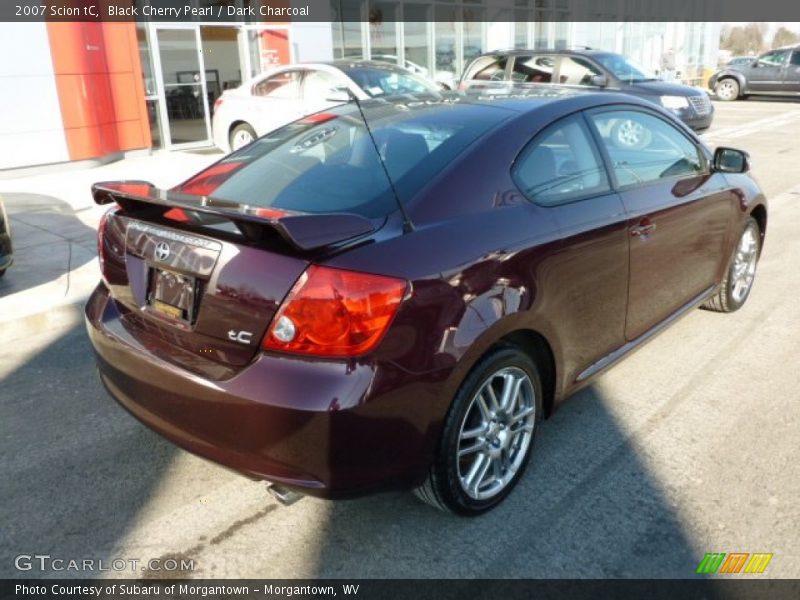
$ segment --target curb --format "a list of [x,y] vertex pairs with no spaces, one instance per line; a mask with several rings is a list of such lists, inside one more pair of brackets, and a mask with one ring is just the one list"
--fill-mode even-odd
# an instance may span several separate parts
[[40,334],[54,329],[77,326],[83,323],[83,308],[87,299],[82,299],[76,302],[58,305],[41,312],[34,313],[0,323],[0,339],[7,342]]

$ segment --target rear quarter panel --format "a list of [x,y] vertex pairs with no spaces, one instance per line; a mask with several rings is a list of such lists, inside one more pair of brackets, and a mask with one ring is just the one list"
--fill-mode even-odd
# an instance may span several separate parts
[[[412,373],[439,372],[441,404],[435,410],[442,418],[452,397],[466,373],[485,352],[507,334],[520,330],[536,331],[548,341],[556,364],[556,400],[571,388],[579,372],[622,343],[627,289],[627,225],[619,198],[613,193],[590,203],[567,205],[552,209],[534,205],[521,194],[510,177],[512,163],[524,146],[552,116],[572,113],[561,103],[555,108],[543,107],[536,117],[516,119],[482,141],[467,155],[440,175],[409,207],[416,231],[348,252],[329,261],[332,265],[403,277],[412,282],[414,293],[404,304],[383,345],[398,349],[391,359]],[[575,109],[581,108],[585,101],[575,102]]]

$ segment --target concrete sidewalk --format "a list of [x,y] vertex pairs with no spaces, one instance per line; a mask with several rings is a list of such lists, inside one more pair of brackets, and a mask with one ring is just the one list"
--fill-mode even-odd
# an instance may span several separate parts
[[78,323],[82,317],[82,306],[100,278],[96,256],[96,231],[99,220],[108,207],[95,206],[90,191],[92,183],[105,180],[126,179],[140,179],[150,181],[159,187],[172,187],[222,156],[218,153],[160,152],[149,156],[130,158],[99,167],[80,169],[66,169],[0,181],[0,192],[10,218],[15,257],[14,264],[0,281],[0,340],[7,342],[43,332],[56,327]]

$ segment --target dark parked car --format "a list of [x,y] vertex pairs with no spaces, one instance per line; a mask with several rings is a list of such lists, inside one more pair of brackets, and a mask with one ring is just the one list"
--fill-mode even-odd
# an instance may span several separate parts
[[729,101],[746,98],[752,94],[785,95],[800,95],[800,46],[781,48],[767,52],[745,64],[730,65],[711,76],[709,86],[720,100]]
[[622,55],[599,50],[586,49],[582,50],[518,50],[486,53],[473,60],[465,69],[459,85],[461,89],[476,87],[501,89],[496,82],[555,84],[565,86],[627,93],[649,101],[672,112],[693,129],[699,131],[708,128],[712,124],[714,109],[707,93],[689,86],[662,81]]
[[0,195],[0,278],[4,275],[13,262],[13,254],[11,238],[10,223],[2,197]]
[[[415,489],[429,503],[462,514],[477,514],[499,503],[521,477],[541,422],[563,399],[699,304],[725,313],[740,308],[750,293],[766,227],[766,200],[749,173],[746,153],[721,147],[714,153],[670,113],[632,96],[551,90],[544,94],[492,100],[465,95],[445,100],[370,100],[362,104],[375,143],[353,103],[313,115],[268,134],[168,191],[143,182],[98,183],[93,190],[97,203],[117,203],[99,229],[102,279],[85,308],[101,379],[111,394],[138,419],[185,449],[286,490],[335,499],[391,488]],[[633,152],[609,134],[619,120],[634,122],[646,132],[647,145]]]

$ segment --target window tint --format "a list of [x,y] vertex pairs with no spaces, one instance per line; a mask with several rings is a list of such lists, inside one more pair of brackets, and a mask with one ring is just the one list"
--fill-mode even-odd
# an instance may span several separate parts
[[791,64],[795,66],[800,66],[800,51],[796,50],[795,50],[792,55],[791,60]]
[[471,79],[485,81],[501,81],[505,80],[505,72],[508,60],[507,57],[489,56],[481,56],[474,62],[466,79]]
[[783,66],[790,51],[791,50],[778,50],[767,53],[758,59],[759,63],[765,66]]
[[298,99],[300,96],[300,71],[289,71],[277,74],[267,78],[257,83],[254,87],[254,95],[274,98],[289,99]]
[[303,99],[317,102],[321,102],[325,100],[337,84],[336,78],[328,72],[312,70],[314,71],[307,71],[303,83]]
[[607,176],[600,157],[581,118],[572,117],[553,124],[534,138],[515,163],[512,174],[518,186],[530,199],[541,205],[549,206],[569,201],[592,194],[599,194],[610,190]]
[[620,186],[624,186],[655,181],[661,179],[695,175],[706,171],[705,160],[698,147],[687,137],[672,125],[657,117],[643,112],[620,110],[591,115],[591,119],[596,126],[611,160],[613,169]]
[[601,71],[595,66],[585,59],[575,57],[563,56],[559,68],[559,81],[561,84],[574,85],[592,85],[591,78],[595,75],[602,75]]
[[536,56],[516,56],[513,67],[512,76],[512,81],[519,82],[551,83],[555,64],[555,57],[542,55]]
[[[316,213],[329,212],[352,212],[373,218],[396,210],[396,202],[372,142],[357,109],[350,104],[307,117],[274,131],[224,158],[180,186],[177,190],[258,207]],[[509,116],[506,110],[459,104],[412,105],[383,103],[365,103],[363,108],[383,160],[402,201],[408,201],[480,136]]]

